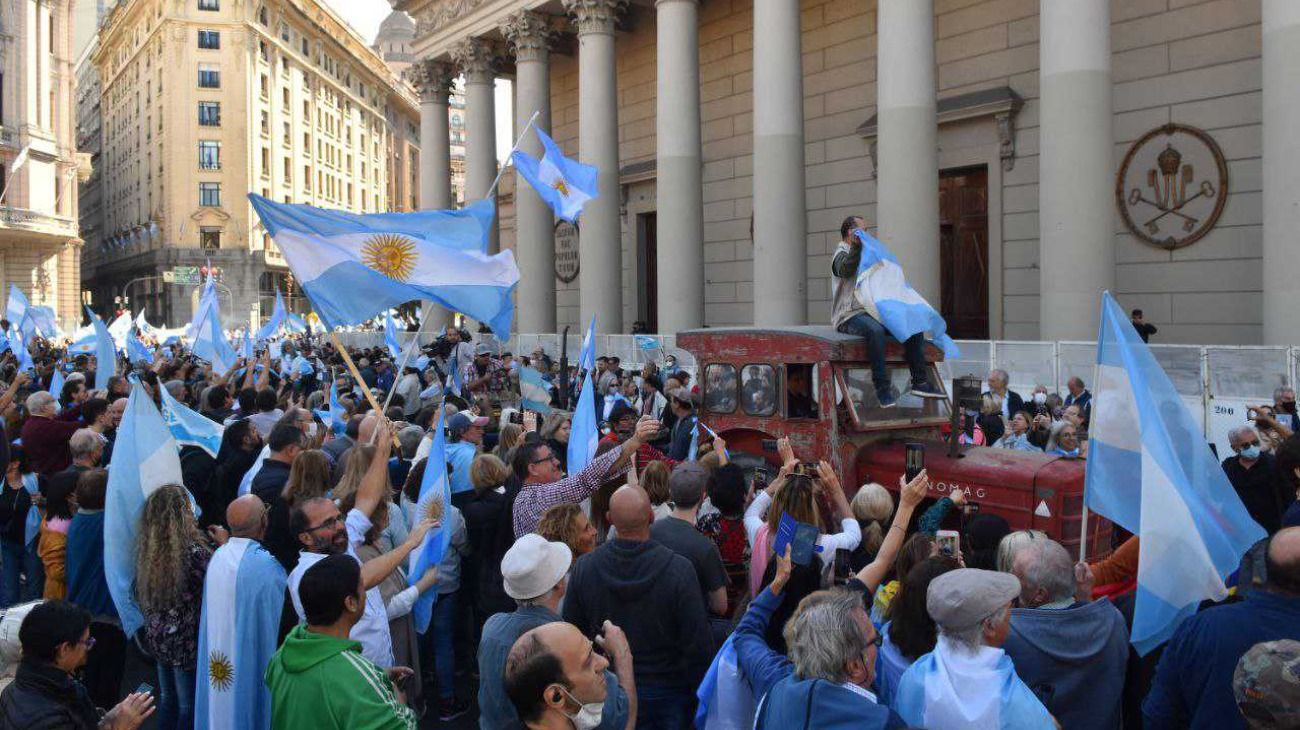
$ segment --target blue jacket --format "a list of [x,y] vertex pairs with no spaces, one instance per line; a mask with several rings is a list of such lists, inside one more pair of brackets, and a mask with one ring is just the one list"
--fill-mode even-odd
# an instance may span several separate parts
[[1011,611],[1010,631],[1002,648],[1012,660],[1016,673],[1064,727],[1081,730],[1118,728],[1122,725],[1121,704],[1128,652],[1128,632],[1122,615],[1109,600],[1104,599],[1063,609],[1017,608]]
[[1207,609],[1187,619],[1175,631],[1162,654],[1150,691],[1142,705],[1144,727],[1153,730],[1165,728],[1218,729],[1247,728],[1246,723],[1237,708],[1232,689],[1234,671],[1242,655],[1257,643],[1282,639],[1300,640],[1300,597],[1255,590],[1247,593],[1244,601]]
[[733,642],[740,667],[748,681],[755,698],[763,698],[776,683],[793,674],[793,664],[783,655],[771,649],[764,639],[766,629],[776,608],[780,605],[781,599],[767,587],[752,601],[735,630]]
[[[561,617],[543,606],[519,607],[515,612],[494,614],[484,625],[478,651],[479,675],[479,727],[485,730],[521,727],[517,713],[504,688],[503,679],[506,659],[517,638],[539,626],[562,621]],[[605,675],[607,691],[600,728],[611,730],[621,730],[627,723],[628,701],[626,691],[618,684],[616,676],[606,669]]]
[[445,455],[447,463],[452,467],[450,477],[450,490],[453,495],[472,490],[473,486],[470,476],[472,463],[478,452],[476,445],[469,442],[460,441],[446,444]]
[[104,526],[105,514],[103,510],[92,511],[82,510],[74,514],[67,536],[66,557],[67,599],[98,616],[117,618],[118,614],[107,587],[104,566]]

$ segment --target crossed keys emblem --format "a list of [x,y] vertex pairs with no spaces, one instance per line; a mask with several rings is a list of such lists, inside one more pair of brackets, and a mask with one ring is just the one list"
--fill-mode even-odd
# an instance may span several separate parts
[[1142,225],[1153,236],[1159,232],[1158,222],[1167,216],[1173,215],[1183,220],[1182,229],[1187,232],[1193,231],[1201,219],[1181,212],[1187,204],[1201,197],[1212,199],[1218,194],[1213,184],[1208,180],[1201,181],[1198,191],[1188,196],[1188,186],[1195,184],[1194,167],[1190,164],[1182,164],[1182,154],[1170,144],[1157,158],[1157,167],[1147,171],[1147,185],[1150,189],[1153,198],[1147,198],[1139,187],[1132,188],[1128,196],[1128,205],[1133,206],[1144,203],[1158,210],[1157,214]]
[[[1172,123],[1152,129],[1134,142],[1125,156],[1117,175],[1115,191],[1117,207],[1128,230],[1138,239],[1166,249],[1175,249],[1197,241],[1213,229],[1222,214],[1228,195],[1228,173],[1225,159],[1215,140],[1202,130],[1182,124]],[[1155,164],[1146,169],[1138,160],[1153,160]]]

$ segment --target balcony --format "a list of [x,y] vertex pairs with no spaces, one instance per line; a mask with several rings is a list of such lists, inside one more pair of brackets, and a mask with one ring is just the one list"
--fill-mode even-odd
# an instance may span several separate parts
[[[23,241],[42,242],[52,244],[63,243],[70,239],[79,239],[79,232],[76,220],[70,217],[56,216],[28,209],[4,206],[0,208],[0,231],[15,232],[20,233],[19,239]],[[46,241],[39,240],[48,237]]]

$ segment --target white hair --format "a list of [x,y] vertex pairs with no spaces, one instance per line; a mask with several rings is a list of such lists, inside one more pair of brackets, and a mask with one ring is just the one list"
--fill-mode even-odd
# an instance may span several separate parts
[[46,391],[36,391],[28,396],[25,402],[25,406],[27,411],[32,414],[38,414],[50,407],[55,403],[55,396]]
[[1228,433],[1229,443],[1234,446],[1241,441],[1243,436],[1257,436],[1255,429],[1248,425],[1240,425],[1230,429]]
[[1065,548],[1055,541],[1048,539],[1035,539],[1023,545],[1012,558],[1013,568],[1017,561],[1023,564],[1023,574],[1013,571],[1028,590],[1042,589],[1046,591],[1049,602],[1059,602],[1073,599],[1075,593],[1074,564]]
[[983,639],[985,631],[1002,622],[1011,609],[1009,605],[1001,608],[971,627],[958,630],[950,629],[938,624],[939,633],[950,640],[957,649],[972,654],[977,653],[983,644]]
[[100,435],[88,428],[83,428],[74,432],[67,443],[71,455],[74,459],[87,457],[93,454],[103,446]]
[[855,610],[863,610],[862,594],[842,589],[814,592],[803,599],[785,626],[784,634],[795,675],[801,679],[821,679],[839,684],[847,680],[847,664],[855,659],[860,659],[868,644],[853,616]]

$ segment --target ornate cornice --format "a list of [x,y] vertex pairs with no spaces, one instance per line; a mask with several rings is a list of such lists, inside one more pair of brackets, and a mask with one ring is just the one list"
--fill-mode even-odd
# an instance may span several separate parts
[[457,73],[455,67],[445,62],[428,59],[416,63],[409,67],[404,73],[407,78],[418,90],[422,102],[431,101],[446,104]]
[[628,6],[628,0],[563,0],[565,9],[572,15],[580,35],[591,33],[612,34],[620,12]]
[[419,13],[416,19],[417,26],[416,30],[417,36],[425,36],[449,24],[474,11],[484,4],[488,0],[435,0]]
[[517,60],[523,62],[541,60],[549,50],[554,32],[550,23],[550,16],[527,10],[523,10],[509,16],[501,26],[502,33],[506,37]]
[[466,78],[467,83],[481,82],[492,82],[499,61],[496,48],[488,41],[482,38],[471,37],[463,40],[451,48],[450,53],[453,62]]

